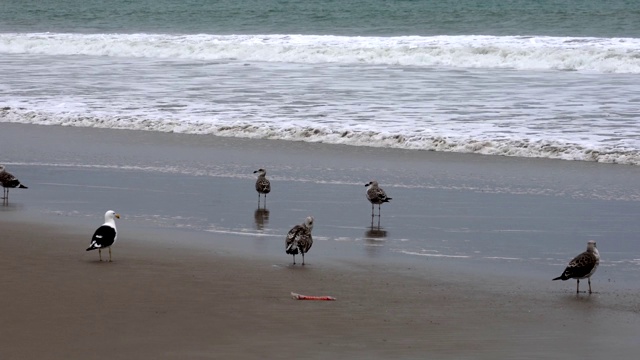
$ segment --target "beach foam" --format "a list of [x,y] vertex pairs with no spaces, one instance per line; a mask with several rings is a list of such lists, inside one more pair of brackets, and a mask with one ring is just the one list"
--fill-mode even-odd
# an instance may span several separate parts
[[360,37],[296,35],[212,35],[11,33],[0,34],[0,47],[5,75],[1,84],[0,122],[124,129],[313,142],[333,144],[601,162],[640,165],[640,126],[637,122],[640,85],[634,77],[640,72],[640,39],[501,36],[438,36]]
[[0,121],[32,124],[154,131],[191,134],[207,134],[226,137],[287,140],[361,146],[479,154],[492,155],[587,161],[633,165],[640,165],[640,150],[631,147],[607,146],[599,143],[589,147],[588,141],[582,144],[569,141],[565,142],[541,139],[537,140],[516,137],[508,138],[499,133],[494,139],[491,132],[462,136],[431,135],[420,131],[409,132],[377,131],[370,129],[359,130],[357,126],[315,126],[311,123],[297,126],[291,123],[254,125],[249,123],[232,124],[196,121],[167,121],[121,116],[107,116],[95,117],[77,114],[58,114],[28,111],[8,108],[0,110]]
[[289,35],[225,35],[105,34],[36,33],[0,33],[0,53],[17,54],[70,55],[158,58],[163,59],[218,60],[317,63],[398,65],[422,67],[493,68],[583,71],[601,73],[640,74],[640,39],[626,38],[553,37],[517,36],[408,36],[392,37]]

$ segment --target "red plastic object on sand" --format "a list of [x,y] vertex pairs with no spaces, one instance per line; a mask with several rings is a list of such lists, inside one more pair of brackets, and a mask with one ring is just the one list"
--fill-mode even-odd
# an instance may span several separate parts
[[316,300],[331,301],[335,301],[336,299],[335,297],[327,296],[313,296],[303,295],[292,292],[291,294],[292,298],[296,299],[297,300]]

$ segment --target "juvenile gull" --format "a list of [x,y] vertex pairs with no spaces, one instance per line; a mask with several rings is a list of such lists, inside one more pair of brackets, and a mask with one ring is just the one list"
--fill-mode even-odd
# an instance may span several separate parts
[[371,202],[372,206],[372,218],[374,215],[374,205],[377,204],[379,209],[378,216],[380,216],[380,204],[387,202],[393,198],[388,197],[383,189],[379,187],[378,182],[374,180],[364,185],[369,187],[366,192],[367,199]]
[[109,248],[109,262],[112,262],[111,255],[111,247],[117,239],[117,231],[115,223],[115,219],[120,217],[120,215],[111,210],[110,210],[105,213],[105,223],[98,228],[93,235],[91,240],[90,247],[85,250],[88,251],[98,249],[100,261],[102,261],[101,254],[101,248]]
[[588,278],[589,290],[590,295],[592,292],[590,278],[595,272],[599,264],[600,256],[595,241],[592,240],[587,242],[587,247],[586,251],[580,254],[571,260],[561,276],[553,279],[554,280],[560,280],[577,279],[577,293],[579,293],[579,283],[580,279]]
[[270,181],[266,177],[266,170],[261,168],[253,172],[258,174],[258,179],[256,180],[255,187],[259,195],[258,207],[260,207],[261,194],[264,194],[264,205],[266,208],[266,196],[271,190]]
[[311,232],[314,224],[314,219],[312,216],[308,216],[303,224],[294,226],[288,233],[285,241],[286,253],[293,255],[293,263],[295,266],[295,255],[299,253],[302,254],[303,261],[301,265],[305,265],[304,258],[304,254],[308,252],[313,243]]
[[13,175],[5,170],[5,166],[0,164],[0,183],[3,188],[3,195],[2,199],[8,203],[8,194],[10,188],[22,188],[26,189],[27,187],[20,183],[20,181]]

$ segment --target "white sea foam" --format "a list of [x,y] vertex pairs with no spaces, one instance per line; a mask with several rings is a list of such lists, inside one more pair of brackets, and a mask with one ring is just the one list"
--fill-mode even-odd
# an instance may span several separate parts
[[472,256],[464,255],[450,255],[437,253],[433,253],[417,252],[413,251],[399,250],[398,252],[403,254],[419,256],[430,257],[451,258],[469,258]]
[[[640,96],[640,85],[635,74],[640,74],[640,39],[461,36],[418,37],[354,37],[283,35],[248,36],[110,34],[0,34],[3,80],[0,84],[0,122],[109,128],[328,143],[362,146],[590,161],[639,165],[640,161]],[[503,68],[540,70],[504,70]]]
[[456,137],[452,136],[432,136],[420,133],[397,133],[382,131],[350,129],[348,127],[334,128],[312,125],[295,127],[290,124],[268,124],[254,125],[245,123],[235,124],[222,124],[201,122],[152,120],[145,118],[104,116],[97,118],[85,115],[73,114],[56,114],[8,109],[0,110],[0,121],[46,125],[76,126],[100,128],[141,130],[193,134],[208,134],[227,137],[275,139],[361,146],[480,154],[587,161],[636,165],[640,165],[640,150],[632,148],[609,147],[600,145],[592,147],[576,143],[547,140],[537,140],[497,137],[492,139],[486,135]]
[[223,229],[217,228],[213,226],[203,231],[214,233],[230,235],[252,236],[255,237],[281,237],[281,234],[269,234],[262,232],[258,232],[248,229],[244,231],[233,230],[229,229]]
[[205,35],[120,34],[21,33],[0,33],[0,53],[19,54],[75,55],[154,58],[158,59],[225,60],[310,63],[375,64],[427,67],[444,66],[456,68],[494,68],[564,70],[606,73],[640,74],[640,39],[630,38],[527,37],[521,36],[437,36],[365,37],[295,35]]

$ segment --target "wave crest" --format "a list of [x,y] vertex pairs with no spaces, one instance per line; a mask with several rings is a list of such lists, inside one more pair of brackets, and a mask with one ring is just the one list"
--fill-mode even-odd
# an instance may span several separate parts
[[424,67],[497,68],[583,71],[605,73],[640,73],[640,39],[626,38],[527,37],[523,36],[445,36],[361,37],[298,35],[205,35],[117,34],[12,33],[0,35],[0,53],[12,53],[130,57],[143,57],[169,59],[187,59],[211,61],[226,60],[280,62],[392,65]]
[[6,107],[0,110],[0,122],[8,122],[32,124],[137,130],[191,134],[206,134],[224,137],[230,137],[298,141],[359,146],[416,150],[449,152],[520,157],[558,159],[634,165],[640,165],[640,150],[614,148],[590,148],[579,144],[540,140],[522,139],[456,137],[418,134],[402,134],[390,132],[365,131],[334,129],[324,126],[308,126],[298,127],[287,125],[262,124],[258,125],[240,122],[224,125],[197,121],[187,122],[154,120],[132,116],[105,116],[97,117],[75,114],[52,114]]

